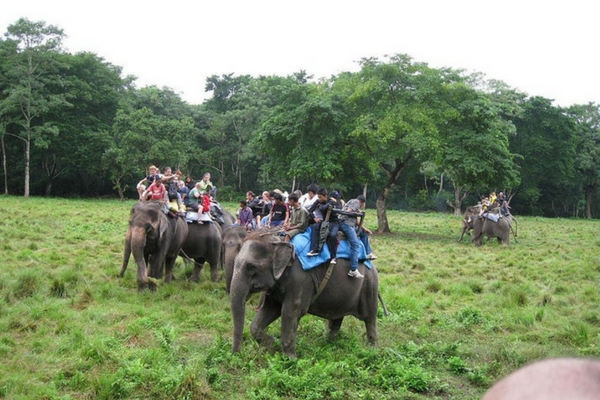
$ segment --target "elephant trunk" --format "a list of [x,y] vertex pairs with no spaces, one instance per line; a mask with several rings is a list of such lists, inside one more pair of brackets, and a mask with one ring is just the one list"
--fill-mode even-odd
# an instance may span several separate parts
[[131,240],[129,241],[130,251],[133,253],[134,259],[138,267],[137,274],[138,289],[144,289],[148,283],[148,265],[146,264],[145,253],[145,248],[147,240],[146,231],[143,227],[132,227],[131,232]]
[[467,229],[466,227],[463,227],[461,234],[458,240],[459,244],[461,242],[465,233]]
[[231,284],[233,275],[235,256],[233,249],[226,249],[224,255],[224,263],[226,291],[229,293],[231,292]]
[[232,352],[239,352],[241,349],[242,338],[245,319],[245,305],[250,288],[248,283],[244,281],[243,277],[240,273],[235,273],[232,280],[230,297],[231,301],[231,308],[233,323],[233,341]]
[[131,253],[131,238],[132,234],[131,232],[131,228],[129,228],[126,235],[125,242],[124,253],[122,267],[119,277],[123,277],[125,272],[127,268]]

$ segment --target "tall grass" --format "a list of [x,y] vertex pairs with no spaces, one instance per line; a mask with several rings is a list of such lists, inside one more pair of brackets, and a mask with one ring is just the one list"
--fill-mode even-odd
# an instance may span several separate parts
[[[325,322],[309,315],[301,321],[298,332],[298,360],[291,360],[276,352],[272,355],[253,341],[246,327],[242,353],[230,353],[232,327],[229,302],[223,282],[211,283],[206,270],[200,285],[187,282],[191,267],[178,260],[175,283],[160,286],[157,292],[138,293],[132,265],[122,280],[118,278],[129,211],[134,202],[0,197],[0,204],[0,346],[0,397],[10,399],[126,399],[130,398],[185,399],[477,399],[496,380],[529,361],[549,356],[600,356],[599,274],[600,256],[599,221],[519,218],[519,242],[505,248],[491,242],[479,248],[457,242],[461,222],[449,215],[388,212],[393,234],[373,236],[372,241],[380,275],[380,290],[392,315],[379,318],[379,347],[366,346],[364,325],[350,316],[345,320],[337,340],[328,343]],[[247,308],[247,326],[253,316],[258,298],[252,297]],[[375,229],[375,212],[367,213],[366,224]],[[279,337],[279,323],[275,323],[269,330]]]

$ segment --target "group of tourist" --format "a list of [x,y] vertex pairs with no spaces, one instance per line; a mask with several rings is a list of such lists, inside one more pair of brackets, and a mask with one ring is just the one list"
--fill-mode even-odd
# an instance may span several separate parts
[[[362,211],[366,204],[366,199],[362,195],[345,203],[340,197],[339,191],[334,190],[329,194],[325,188],[321,188],[316,184],[311,184],[304,195],[299,189],[286,196],[281,190],[266,191],[259,197],[252,191],[246,192],[246,199],[240,201],[235,226],[242,226],[251,231],[263,227],[267,228],[280,227],[279,234],[288,242],[296,235],[304,232],[311,225],[311,245],[307,256],[318,256],[325,241],[331,253],[330,263],[337,263],[338,232],[342,230],[350,245],[350,267],[349,276],[359,278],[364,277],[358,270],[358,262],[361,251],[361,241],[367,255],[367,259],[372,260],[376,258],[371,249],[368,235],[373,234],[370,230],[358,223],[358,217],[362,215]],[[323,241],[322,227],[329,229]]]
[[509,214],[509,206],[507,201],[503,192],[499,192],[497,196],[493,190],[488,196],[483,198],[478,204],[481,208],[479,215],[479,217],[483,217],[484,213],[499,207],[500,215],[505,216]]
[[136,186],[140,200],[144,202],[150,200],[159,202],[168,205],[166,209],[184,214],[186,210],[190,210],[201,213],[210,211],[211,197],[214,198],[216,194],[216,190],[211,181],[211,176],[209,172],[205,173],[201,181],[195,182],[191,176],[187,176],[183,181],[181,171],[178,170],[173,173],[171,167],[166,167],[162,175],[156,166],[153,165],[149,167],[149,174],[138,182]]

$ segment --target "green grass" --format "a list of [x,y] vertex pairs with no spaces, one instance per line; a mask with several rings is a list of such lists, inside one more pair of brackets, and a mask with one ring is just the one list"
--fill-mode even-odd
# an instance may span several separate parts
[[[134,202],[0,197],[0,207],[0,323],[0,398],[13,399],[222,399],[478,399],[495,380],[530,361],[549,356],[600,356],[600,277],[600,221],[519,217],[519,241],[506,248],[491,242],[479,248],[456,241],[460,232],[460,220],[448,215],[388,212],[393,233],[372,237],[380,278],[380,290],[392,315],[379,318],[379,347],[366,346],[364,324],[348,316],[336,341],[328,343],[325,321],[311,316],[304,317],[298,329],[297,360],[291,360],[278,353],[271,354],[251,340],[248,327],[259,297],[249,299],[242,353],[230,353],[232,330],[229,301],[223,282],[211,283],[206,267],[199,285],[184,280],[190,269],[179,260],[176,267],[177,280],[170,285],[161,284],[157,293],[138,293],[132,262],[123,280],[118,278],[129,211]],[[375,229],[375,212],[369,209],[366,220],[368,228]],[[276,321],[269,330],[279,337],[279,325]]]

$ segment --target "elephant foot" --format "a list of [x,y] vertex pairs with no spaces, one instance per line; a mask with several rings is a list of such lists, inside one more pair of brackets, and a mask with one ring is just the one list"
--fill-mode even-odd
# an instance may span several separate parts
[[295,349],[284,349],[283,348],[282,353],[292,359],[297,359],[297,355],[296,354]]
[[199,283],[199,277],[197,276],[193,276],[190,278],[190,282],[191,281],[195,283]]
[[149,278],[148,281],[148,288],[152,291],[156,291],[158,287],[159,283],[159,280],[154,278]]
[[255,338],[259,344],[266,348],[267,350],[272,352],[274,347],[275,341],[274,337],[271,335],[263,334],[261,335],[255,337]]

